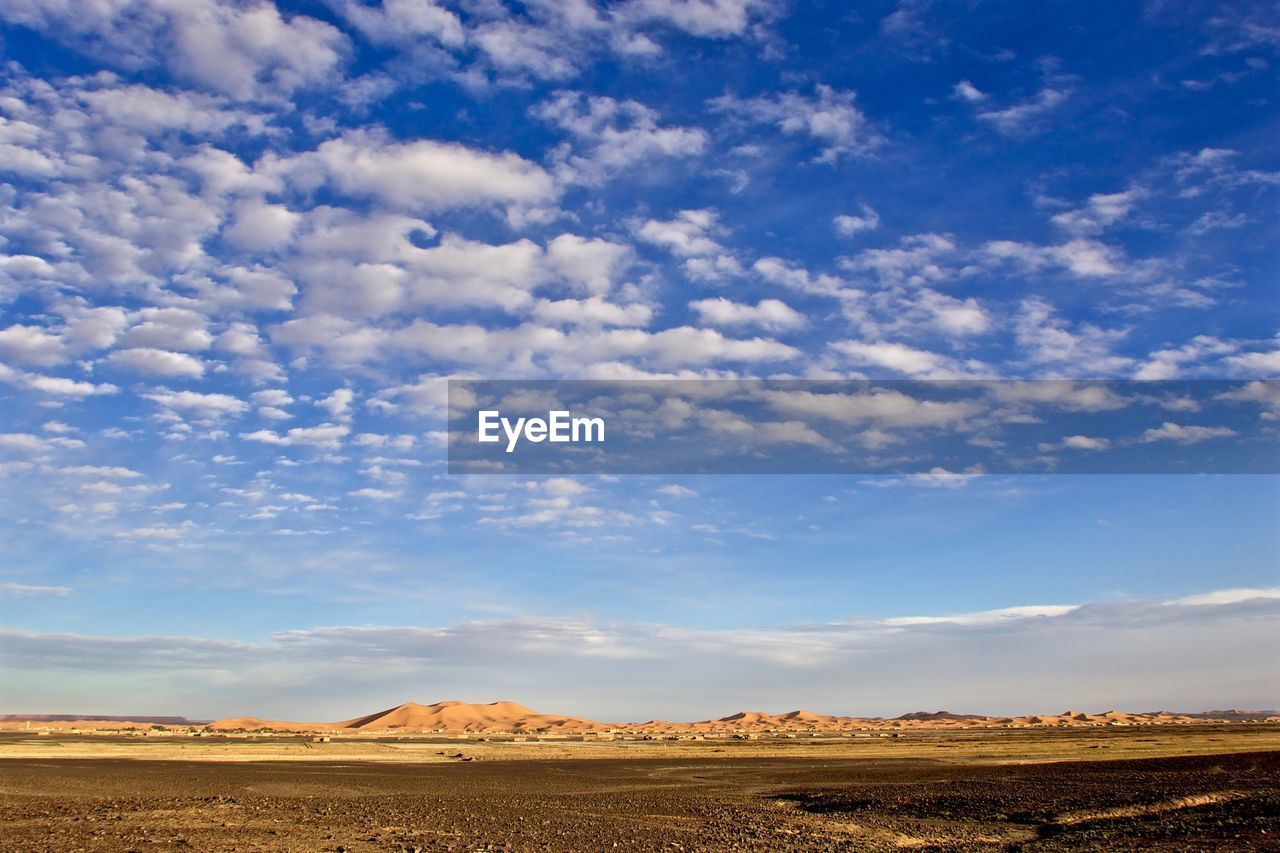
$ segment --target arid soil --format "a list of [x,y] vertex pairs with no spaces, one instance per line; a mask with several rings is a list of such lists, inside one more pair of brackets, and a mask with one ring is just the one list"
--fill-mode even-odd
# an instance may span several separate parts
[[[422,763],[306,761],[182,761],[108,758],[0,758],[0,848],[6,851],[137,850],[170,849],[272,851],[783,849],[789,850],[992,849],[1061,850],[1129,849],[1214,850],[1280,849],[1280,751],[1107,760],[1007,763],[969,754],[964,748],[948,758],[811,758],[787,748],[774,757],[726,757],[709,746],[701,755],[664,758],[518,759]],[[1091,745],[1072,739],[1069,751],[1076,754]],[[1205,732],[1185,731],[1187,739],[1203,739]]]

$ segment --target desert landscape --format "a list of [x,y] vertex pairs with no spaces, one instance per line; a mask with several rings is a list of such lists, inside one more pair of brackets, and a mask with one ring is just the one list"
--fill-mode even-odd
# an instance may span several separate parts
[[268,721],[247,715],[210,722],[150,716],[7,715],[0,719],[0,818],[8,850],[122,850],[149,849],[345,851],[671,849],[897,850],[1275,849],[1280,832],[1280,716],[1262,711],[1060,713],[1002,717],[934,711],[883,718],[840,717],[807,712],[742,712],[698,722],[602,723],[576,716],[540,713],[510,701],[481,704],[447,701],[426,705],[408,702],[383,711],[337,722]]
[[1085,2],[710,0],[0,0],[0,853],[312,853],[722,851],[1253,851],[1280,845],[1280,0]]
[[622,739],[673,736],[678,739],[714,736],[757,735],[785,736],[802,734],[828,736],[857,732],[928,731],[985,728],[1059,728],[1184,725],[1210,723],[1280,723],[1280,711],[1218,710],[1190,713],[1162,711],[1128,713],[1111,710],[1095,713],[1064,711],[1059,713],[998,716],[932,711],[909,712],[894,718],[823,715],[804,709],[781,713],[741,711],[723,717],[692,722],[653,720],[644,722],[606,723],[569,715],[541,713],[510,700],[478,704],[447,700],[425,705],[410,701],[382,711],[342,721],[318,722],[267,720],[252,716],[238,716],[207,722],[176,716],[128,716],[53,714],[0,714],[0,731],[56,731],[85,734],[145,731],[149,736],[180,735],[207,736],[216,733],[307,733],[352,736],[396,734],[469,734],[617,736]]

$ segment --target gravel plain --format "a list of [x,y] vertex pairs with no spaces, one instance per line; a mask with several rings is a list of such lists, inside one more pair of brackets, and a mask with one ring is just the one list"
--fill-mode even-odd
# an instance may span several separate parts
[[732,757],[706,752],[701,757],[484,760],[464,761],[451,751],[430,763],[295,761],[183,761],[124,758],[0,758],[0,849],[7,851],[144,851],[178,849],[218,851],[743,850],[1085,850],[1108,849],[1225,850],[1280,849],[1280,750],[1108,760],[1005,763],[966,756],[884,758]]

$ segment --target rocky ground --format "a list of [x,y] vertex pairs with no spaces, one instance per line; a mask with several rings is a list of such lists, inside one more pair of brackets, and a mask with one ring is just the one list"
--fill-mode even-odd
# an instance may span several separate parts
[[7,851],[140,850],[187,849],[216,851],[593,850],[785,850],[974,849],[1081,850],[1111,849],[1228,850],[1280,849],[1280,751],[1243,754],[1008,765],[922,759],[811,760],[806,758],[623,759],[491,761],[416,764],[244,762],[228,763],[99,759],[4,759],[0,768],[0,848]]

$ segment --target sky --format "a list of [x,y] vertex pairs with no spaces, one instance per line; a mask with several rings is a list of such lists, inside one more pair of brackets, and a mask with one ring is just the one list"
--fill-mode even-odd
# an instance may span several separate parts
[[[214,0],[0,0],[0,711],[343,719],[408,700],[518,701],[541,710],[610,719],[703,719],[744,709],[890,715],[923,709],[990,713],[1280,707],[1280,483],[1275,476],[986,475],[942,469],[898,476],[450,476],[444,457],[446,379],[1274,379],[1279,377],[1280,17],[1271,3],[785,2],[781,0],[414,0],[289,2]],[[1170,412],[1166,438],[1198,444],[1194,412]],[[1266,430],[1280,411],[1273,385],[1257,416]]]

